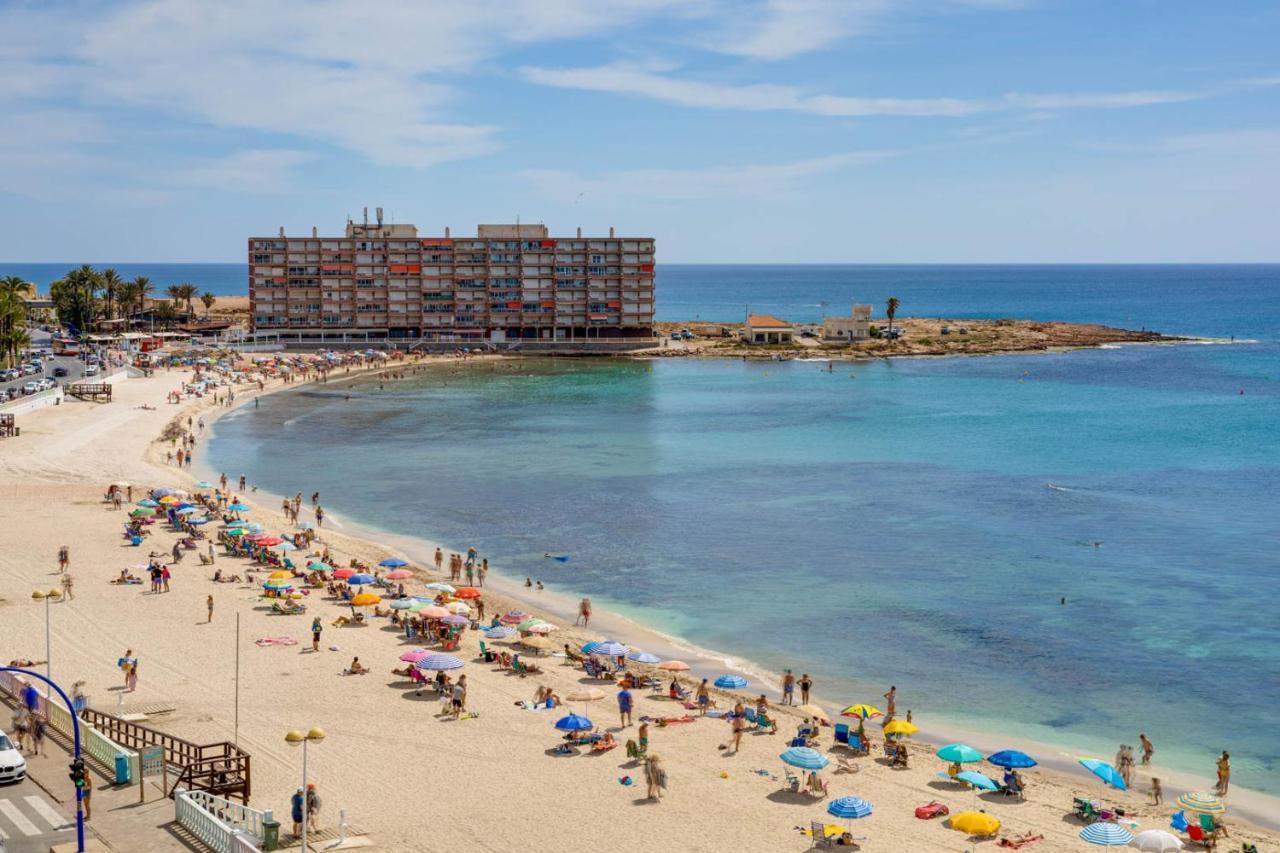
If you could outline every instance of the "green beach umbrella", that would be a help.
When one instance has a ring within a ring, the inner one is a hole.
[[[936,753],[938,758],[955,763],[964,763],[979,762],[983,760],[982,754],[975,749],[963,743],[953,743],[940,748]]]
[[[130,516],[135,517],[149,517],[154,515],[154,512],[148,509],[136,509],[130,512]]]

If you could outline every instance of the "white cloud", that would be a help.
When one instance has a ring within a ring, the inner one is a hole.
[[[688,107],[764,111],[785,111],[837,117],[892,116],[928,116],[955,117],[1013,109],[1032,110],[1136,107],[1183,102],[1208,97],[1213,93],[1178,91],[1143,91],[1106,93],[1036,94],[1011,93],[997,98],[978,99],[948,98],[857,97],[807,93],[797,87],[767,84],[738,85],[700,81],[656,73],[637,66],[617,64],[587,68],[548,68],[525,66],[518,71],[526,79],[539,85],[638,96]]]
[[[684,200],[714,198],[756,198],[790,190],[806,179],[853,166],[869,164],[898,156],[902,152],[885,149],[847,152],[815,158],[772,164],[729,165],[699,169],[654,169],[620,170],[591,177],[559,169],[534,169],[521,172],[520,176],[535,186],[541,194],[570,204],[582,196],[639,198],[657,200]]]
[[[308,152],[285,149],[246,149],[237,151],[219,159],[177,171],[172,177],[178,183],[207,187],[225,191],[259,193],[275,193],[288,190],[295,168],[314,160],[314,155]]]
[[[723,37],[712,45],[721,52],[764,60],[779,60],[828,47],[848,37],[862,32],[887,9],[895,5],[894,0],[767,0],[758,5],[739,4],[736,15],[731,15]]]

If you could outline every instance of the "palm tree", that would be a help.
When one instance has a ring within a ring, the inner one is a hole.
[[[0,360],[10,367],[18,363],[20,350],[30,345],[30,337],[26,330],[27,314],[27,306],[23,298],[35,292],[34,286],[17,276],[11,276],[0,279]]]
[[[182,297],[185,303],[188,316],[194,315],[193,301],[199,291],[197,287],[193,284],[188,283],[184,283],[180,285]]]
[[[205,292],[200,298],[201,301],[205,309],[205,318],[208,319],[210,310],[216,302],[217,300],[216,296],[210,292]]]
[[[146,301],[150,298],[154,290],[154,286],[149,278],[145,276],[137,276],[132,283],[136,304],[135,310],[139,313],[143,312],[146,307]]]
[[[106,319],[111,320],[115,319],[115,308],[117,299],[124,284],[123,280],[114,268],[108,268],[100,273],[101,284],[106,302]]]
[[[174,302],[170,301],[157,303],[153,309],[154,316],[161,322],[163,327],[170,328],[177,317],[177,310]]]
[[[50,295],[61,322],[70,325],[79,333],[87,331],[97,315],[96,295],[101,281],[99,274],[86,264],[68,273],[63,279],[53,282],[50,286]]]
[[[887,300],[886,307],[886,314],[889,321],[889,335],[891,339],[893,335],[893,322],[897,311],[900,306],[900,300],[896,297],[891,297]]]

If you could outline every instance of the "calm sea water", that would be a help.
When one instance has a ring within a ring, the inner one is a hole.
[[[300,388],[222,421],[208,462],[278,492],[322,490],[331,508],[359,522],[479,548],[513,575],[540,577],[562,592],[586,594],[695,643],[744,656],[774,670],[788,665],[813,673],[828,701],[872,701],[893,682],[915,715],[1108,753],[1144,729],[1167,761],[1208,775],[1217,750],[1231,750],[1239,783],[1280,794],[1280,511],[1280,304],[1277,267],[803,269],[715,268],[662,296],[667,314],[727,312],[747,291],[773,294],[770,311],[895,293],[913,312],[1085,319],[1258,341],[1250,344],[1120,348],[1056,354],[879,362],[823,369],[816,363],[549,361],[463,371],[446,367],[378,390],[366,381],[348,402],[336,389]],[[572,555],[565,567],[542,558],[547,551]]]

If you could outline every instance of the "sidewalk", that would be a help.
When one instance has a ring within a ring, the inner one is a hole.
[[[187,853],[196,848],[180,842],[174,833],[174,803],[164,795],[157,782],[148,779],[146,783],[146,804],[140,803],[139,785],[118,786],[95,770],[91,761],[87,765],[93,777],[92,810],[93,818],[85,823],[86,850],[94,849],[92,842],[95,838],[103,845],[99,849],[129,853],[140,851]],[[25,754],[29,778],[75,819],[75,793],[69,777],[70,754],[49,737],[45,745],[45,754],[40,756]]]

